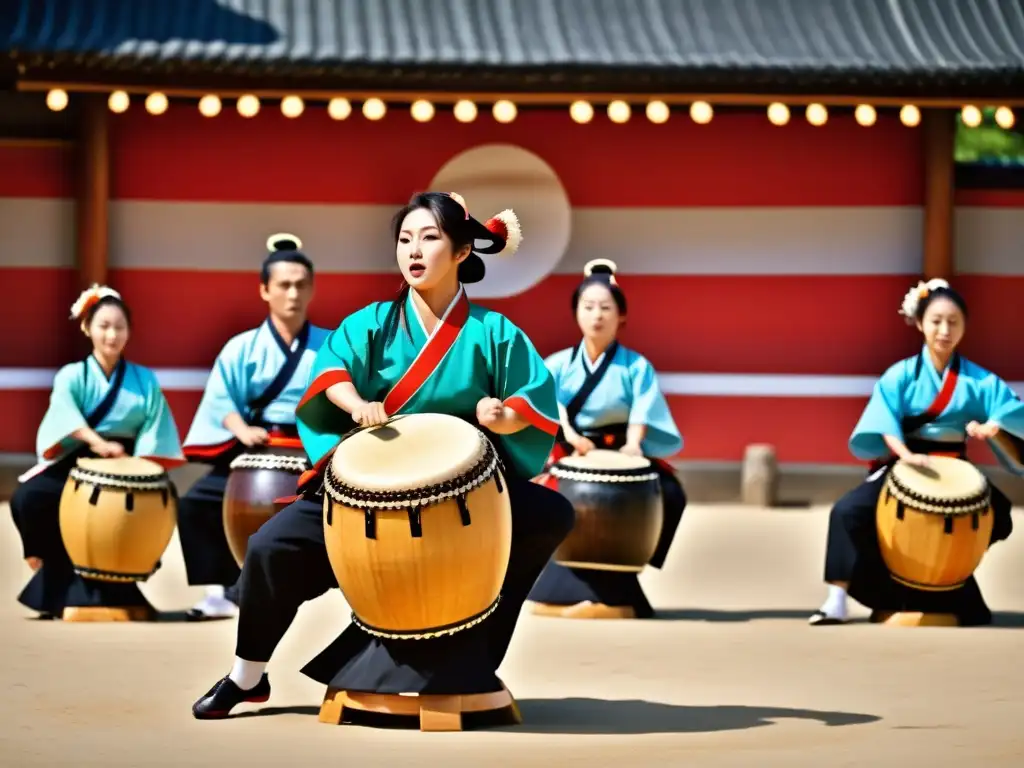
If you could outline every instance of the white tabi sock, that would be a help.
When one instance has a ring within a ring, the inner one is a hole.
[[[847,594],[844,588],[834,585],[829,585],[829,590],[827,598],[819,610],[827,615],[829,618],[838,619],[845,619],[847,615]]]
[[[236,684],[240,689],[246,691],[251,689],[258,685],[266,668],[266,662],[261,662],[249,661],[236,657],[233,667],[228,676],[230,680]]]
[[[208,585],[205,589],[205,596],[211,598],[223,598],[225,589],[222,585]]]

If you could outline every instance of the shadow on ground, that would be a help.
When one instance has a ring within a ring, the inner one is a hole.
[[[518,701],[524,722],[514,730],[536,733],[611,734],[689,733],[741,730],[770,725],[780,719],[816,720],[827,726],[859,725],[879,721],[881,717],[866,714],[755,706],[682,706],[639,700],[601,700],[585,698],[527,699]]]
[[[805,608],[799,609],[759,609],[725,610],[697,609],[678,608],[676,609],[658,609],[653,621],[687,621],[717,623],[734,623],[764,620],[796,620],[806,623],[813,611]],[[1024,612],[1003,611],[1005,612],[993,612],[993,624],[975,629],[1017,629],[1024,628]],[[867,618],[851,620],[855,624],[868,623]]]

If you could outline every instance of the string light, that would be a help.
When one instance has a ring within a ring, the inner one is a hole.
[[[130,102],[129,95],[124,91],[119,90],[112,93],[108,99],[108,106],[111,111],[115,113],[123,113],[128,109]]]
[[[627,102],[620,100],[610,102],[607,108],[607,113],[610,120],[615,123],[622,124],[627,123],[631,116],[631,108]]]
[[[282,114],[286,117],[292,119],[299,117],[304,111],[305,106],[301,97],[294,95],[290,95],[283,98],[280,106]]]
[[[161,115],[165,113],[169,106],[168,97],[164,94],[159,92],[155,92],[148,95],[145,101],[145,107],[148,112],[153,115]]]
[[[362,108],[362,112],[365,118],[374,121],[382,119],[386,115],[387,107],[381,99],[373,97],[365,101]]]
[[[709,103],[702,101],[697,101],[692,104],[690,110],[690,116],[693,121],[698,124],[707,124],[713,119],[713,109]]]
[[[455,103],[453,110],[454,117],[460,122],[465,123],[469,123],[474,121],[478,115],[478,110],[476,106],[472,101],[466,100],[460,100]]]
[[[816,103],[811,103],[806,110],[806,118],[811,125],[819,127],[825,124],[828,119],[828,112],[824,105]]]
[[[62,111],[68,106],[69,100],[67,92],[62,89],[52,89],[47,94],[46,99],[46,103],[49,109],[56,112]]]
[[[769,105],[767,112],[768,119],[773,125],[780,126],[786,125],[790,119],[790,109],[784,104],[776,102]]]
[[[963,124],[971,128],[980,126],[982,121],[982,114],[980,109],[973,105],[965,105],[961,111],[961,117]]]
[[[247,94],[240,97],[237,102],[236,107],[238,112],[242,117],[251,118],[258,114],[260,107],[259,99],[255,95]]]
[[[921,115],[920,110],[916,106],[908,104],[903,106],[900,111],[900,119],[903,124],[908,127],[916,127],[921,122]]]
[[[352,112],[352,108],[349,99],[338,97],[330,100],[327,107],[328,115],[334,120],[340,121],[348,118]]]
[[[435,116],[435,109],[432,103],[426,100],[418,100],[413,102],[410,109],[411,115],[416,122],[428,122]]]
[[[222,106],[221,100],[217,95],[209,94],[204,96],[199,100],[198,108],[201,114],[205,117],[211,118],[216,116],[221,112]]]
[[[876,122],[877,116],[876,110],[871,105],[865,104],[861,104],[856,107],[854,114],[856,120],[859,125],[866,127],[870,127]]]
[[[589,102],[582,100],[574,101],[570,106],[570,116],[577,124],[587,124],[594,118],[594,111],[593,107]]]
[[[511,123],[517,117],[517,109],[514,103],[508,100],[499,100],[493,105],[492,114],[495,120],[503,124]]]
[[[668,121],[670,114],[670,110],[668,106],[665,102],[658,100],[654,100],[649,102],[646,108],[646,115],[649,121],[655,124],[663,124]]]
[[[1013,128],[1015,121],[1015,114],[1011,108],[1004,106],[1000,106],[995,112],[994,118],[997,125],[1005,130]]]

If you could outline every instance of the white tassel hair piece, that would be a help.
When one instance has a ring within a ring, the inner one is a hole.
[[[515,254],[519,249],[522,242],[522,232],[520,223],[518,218],[512,209],[506,209],[495,215],[492,219],[501,222],[505,230],[505,247],[497,255],[503,257],[509,257]]]
[[[916,320],[916,313],[921,301],[925,298],[933,291],[942,288],[950,288],[949,284],[946,280],[939,278],[935,278],[926,282],[922,281],[910,289],[903,299],[899,314],[903,315],[908,324],[913,324]]]
[[[115,290],[106,286],[101,286],[94,283],[91,287],[83,291],[77,300],[72,304],[70,319],[76,320],[81,318],[93,304],[106,297],[110,297],[121,299],[121,295]]]

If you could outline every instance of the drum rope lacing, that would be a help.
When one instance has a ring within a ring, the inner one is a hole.
[[[646,482],[658,479],[658,473],[653,471],[644,472],[639,474],[616,474],[614,470],[586,470],[570,469],[556,464],[549,469],[549,473],[556,478],[584,482],[625,483],[633,483]]]
[[[987,480],[982,490],[977,492],[947,499],[940,499],[911,489],[890,471],[887,481],[887,491],[899,501],[923,512],[952,516],[961,516],[985,511],[991,506],[991,491]]]
[[[386,639],[401,640],[415,640],[432,639],[452,635],[471,628],[483,622],[497,609],[501,598],[500,593],[486,610],[464,622],[441,629],[422,632],[398,633],[378,629],[362,622],[353,611],[351,615],[352,621],[363,630],[374,636]]]
[[[78,467],[73,467],[68,475],[75,481],[99,486],[105,489],[118,490],[166,490],[170,482],[166,471],[156,475],[114,475]]]
[[[127,574],[111,572],[102,570],[79,566],[73,566],[74,570],[76,574],[94,581],[99,581],[117,583],[122,583],[145,582],[158,571],[159,565],[150,572],[142,574]]]
[[[462,496],[489,481],[501,464],[496,452],[488,439],[481,434],[482,454],[472,467],[456,477],[428,487],[387,491],[368,491],[345,483],[336,477],[332,465],[326,470],[324,477],[325,490],[334,502],[363,509],[406,509],[412,507],[433,505],[446,500]]]
[[[258,469],[281,470],[300,475],[311,467],[307,458],[302,456],[291,456],[275,454],[247,453],[236,457],[229,465],[230,470],[243,469]]]

